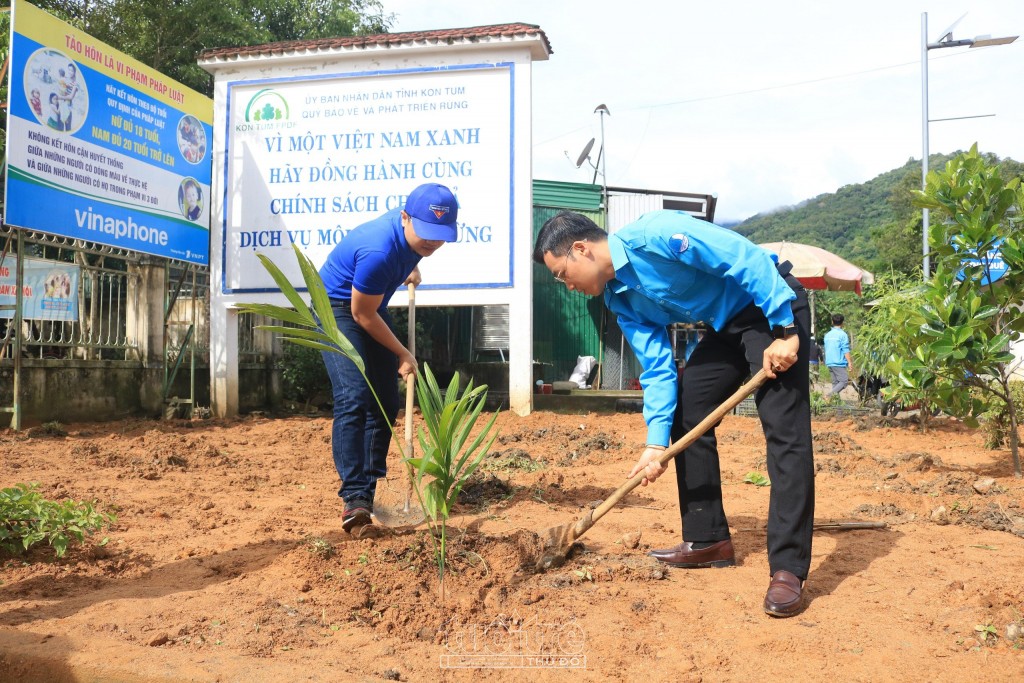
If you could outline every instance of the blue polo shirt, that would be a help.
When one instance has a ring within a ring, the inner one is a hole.
[[[353,288],[366,295],[383,295],[381,309],[385,308],[396,290],[401,286],[422,257],[413,251],[406,240],[401,220],[401,209],[395,209],[355,228],[345,236],[331,252],[319,272],[329,297],[336,300],[351,301]]]
[[[675,322],[691,323],[702,322],[719,331],[743,309],[753,303],[763,311],[770,325],[791,325],[794,321],[791,303],[797,296],[779,273],[769,253],[735,232],[695,218],[683,212],[663,210],[649,213],[609,237],[608,244],[615,276],[605,287],[605,303],[616,314],[620,328],[643,367],[640,379],[644,392],[644,415],[648,428],[647,444],[668,445],[677,401],[677,371],[666,326]]]
[[[825,362],[828,367],[846,367],[848,363],[846,358],[846,354],[850,353],[850,344],[848,335],[844,330],[838,327],[833,327],[824,337],[824,342]]]

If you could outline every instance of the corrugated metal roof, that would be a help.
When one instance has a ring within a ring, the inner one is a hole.
[[[228,61],[249,57],[344,51],[356,49],[366,50],[437,45],[451,45],[466,44],[475,46],[491,43],[508,43],[525,38],[540,39],[544,49],[544,53],[536,52],[533,59],[546,59],[553,51],[545,34],[538,26],[522,23],[505,24],[411,32],[393,33],[280,42],[251,46],[213,48],[202,51],[197,61],[210,63]]]
[[[601,186],[589,184],[573,183],[557,181],[533,180],[533,205],[580,211],[597,211],[601,209],[602,191]]]

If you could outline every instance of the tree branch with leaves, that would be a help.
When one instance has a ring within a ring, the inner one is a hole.
[[[924,289],[924,304],[919,310],[905,312],[905,325],[921,342],[913,358],[892,358],[892,369],[903,385],[916,381],[915,372],[930,373],[922,382],[943,383],[937,393],[939,406],[976,424],[978,415],[985,412],[1005,415],[1009,424],[1008,439],[1015,475],[1022,477],[1017,428],[1020,422],[1010,385],[1017,364],[1010,348],[1021,340],[1024,329],[1024,311],[1018,303],[1024,299],[1024,237],[1021,233],[1024,204],[1024,189],[1019,176],[1004,181],[1000,168],[978,152],[977,146],[949,161],[943,169],[929,173],[924,191],[918,193],[916,204],[932,211],[936,220],[931,224],[929,239],[936,270]]]

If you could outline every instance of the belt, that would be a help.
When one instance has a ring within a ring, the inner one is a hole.
[[[330,298],[330,303],[333,308],[351,309],[351,300],[346,300]]]

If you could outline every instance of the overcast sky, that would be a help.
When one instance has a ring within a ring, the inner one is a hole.
[[[930,43],[966,13],[953,32],[953,39],[1024,34],[1024,0],[863,0],[851,3],[823,0],[612,1],[608,0],[382,0],[386,12],[396,14],[395,32],[522,22],[541,26],[553,47],[551,59],[533,64],[533,176],[540,179],[591,182],[593,168],[575,168],[576,157],[591,137],[601,138],[598,105],[604,103],[611,114],[604,119],[608,185],[718,195],[718,222],[739,220],[867,180],[922,155],[921,13],[927,11]],[[947,153],[979,143],[979,150],[1024,161],[1024,40],[1007,46],[929,51],[930,151]],[[995,115],[940,123],[937,118]]]

